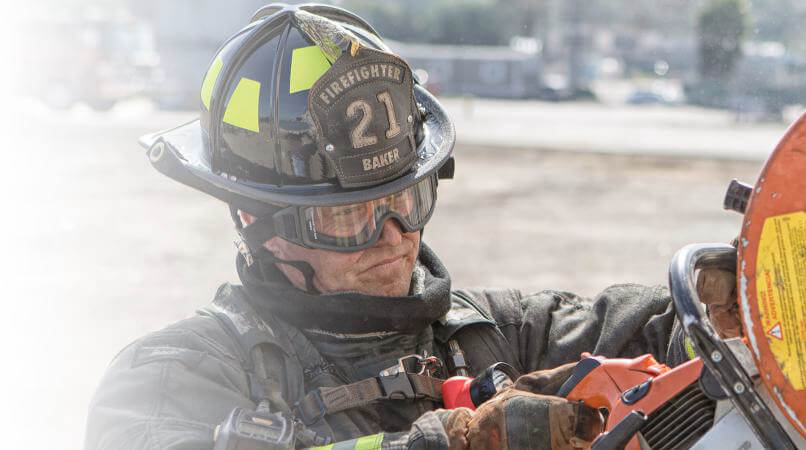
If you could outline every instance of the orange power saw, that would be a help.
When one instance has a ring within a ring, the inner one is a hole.
[[[744,219],[737,247],[721,244],[695,244],[684,247],[674,257],[669,270],[670,287],[678,316],[693,350],[700,356],[673,369],[659,363],[650,355],[632,359],[610,359],[585,355],[558,394],[600,409],[606,416],[605,432],[593,443],[593,448],[664,449],[694,448],[699,449],[806,449],[806,117],[805,113],[787,132],[765,164],[753,187],[733,181],[728,191],[724,207],[744,213]],[[738,300],[745,338],[722,340],[707,321],[696,291],[696,270],[708,267],[728,268],[736,271]]]

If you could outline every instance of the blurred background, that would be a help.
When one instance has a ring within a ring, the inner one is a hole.
[[[346,0],[329,2],[352,10],[367,19],[412,66],[422,84],[439,97],[455,121],[458,137],[456,179],[441,185],[439,205],[424,237],[446,263],[456,286],[498,285],[532,291],[554,287],[590,296],[615,282],[665,283],[667,265],[675,250],[691,242],[728,242],[737,234],[741,218],[720,208],[726,186],[733,177],[752,184],[764,160],[806,103],[806,39],[799,30],[806,19],[806,4],[798,0],[610,0],[604,3],[575,0]],[[210,300],[220,282],[236,281],[232,226],[225,205],[166,179],[152,169],[136,140],[139,135],[175,126],[198,115],[200,82],[217,47],[267,1],[259,0],[43,0],[15,8],[9,24],[0,30],[5,54],[2,123],[5,130],[4,204],[2,272],[5,280],[3,339],[6,351],[1,378],[8,394],[2,423],[9,429],[2,448],[82,448],[87,405],[106,365],[122,347],[141,335],[187,316]]]

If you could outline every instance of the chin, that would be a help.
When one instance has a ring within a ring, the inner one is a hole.
[[[363,288],[374,295],[390,297],[399,297],[408,295],[410,288],[412,276],[411,269],[407,271],[400,271],[398,275],[385,277],[380,278],[376,277],[369,282],[363,284]]]
[[[403,297],[408,295],[408,288],[405,289],[401,288],[396,288],[394,289],[388,289],[381,292],[377,292],[375,295],[385,297]]]
[[[400,297],[408,295],[410,283],[410,277],[408,283],[398,282],[394,282],[389,284],[376,286],[368,286],[364,285],[362,289],[358,289],[358,291],[369,295],[388,297]]]

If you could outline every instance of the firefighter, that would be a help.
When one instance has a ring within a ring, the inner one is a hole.
[[[422,239],[423,229],[435,209],[438,185],[453,176],[454,127],[439,102],[418,84],[406,62],[391,51],[368,23],[348,12],[328,5],[274,5],[263,7],[248,24],[220,48],[203,79],[200,119],[141,139],[152,165],[166,176],[227,202],[238,232],[237,264],[241,285],[222,284],[212,303],[194,316],[143,337],[126,347],[111,363],[91,403],[86,440],[87,449],[287,448],[337,443],[335,448],[565,448],[587,447],[601,430],[602,421],[597,410],[553,396],[583,351],[611,357],[650,353],[671,366],[690,358],[666,288],[626,284],[612,286],[591,300],[560,290],[527,294],[514,289],[453,290],[447,270]],[[478,374],[495,363],[506,363],[523,378],[473,411],[466,408],[442,409],[441,380],[457,373]],[[730,274],[714,271],[701,278],[701,294],[713,304],[731,305]]]

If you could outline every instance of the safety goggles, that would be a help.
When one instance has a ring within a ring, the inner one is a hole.
[[[380,236],[385,221],[393,218],[397,220],[405,232],[414,232],[422,229],[432,214],[436,200],[436,176],[430,176],[398,192],[376,199],[350,204],[331,206],[291,206],[276,212],[273,216],[275,233],[286,240],[305,247],[347,252],[356,251],[370,247],[376,243]]]

